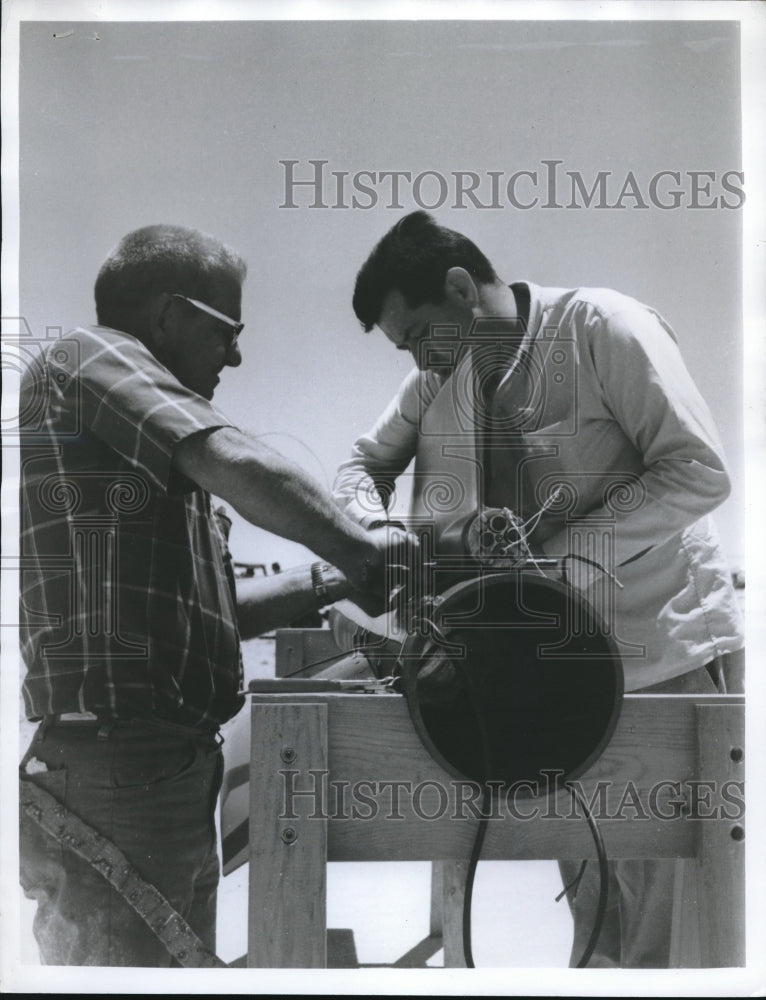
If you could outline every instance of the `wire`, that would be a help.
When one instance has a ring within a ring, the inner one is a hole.
[[[575,896],[578,888],[587,866],[587,860],[583,860],[577,873],[573,879],[568,883],[564,887],[561,891],[555,898],[555,902],[559,902],[567,894],[570,889],[575,889]]]
[[[594,560],[575,553],[568,553],[562,557],[563,574],[564,576],[564,582],[567,582],[566,571],[566,561],[569,559],[574,559],[595,567],[610,578],[620,590],[624,589],[624,587],[613,573],[608,570],[600,563]]]
[[[580,968],[586,967],[593,953],[602,929],[608,898],[608,872],[606,850],[596,822],[581,792],[576,786],[566,782],[566,786],[572,796],[582,807],[592,835],[598,856],[600,882],[597,909],[591,934],[583,953],[575,967]],[[576,881],[581,878],[585,867],[585,862],[579,872]]]
[[[481,813],[467,869],[464,890],[462,920],[462,938],[465,964],[467,968],[475,968],[472,950],[471,915],[474,880],[477,867],[487,830],[491,801],[491,788],[488,782],[491,776],[491,754],[488,733],[477,704],[475,681],[466,663],[458,661],[468,688],[469,701],[480,735],[484,774],[482,793]]]
[[[284,675],[281,675],[279,679],[284,679],[292,677],[302,673],[306,670],[316,666],[319,666],[350,655],[361,650],[356,647],[345,650],[341,650],[330,655],[303,665],[296,670]]]
[[[490,747],[488,733],[477,703],[475,681],[467,665],[457,660],[466,682],[469,696],[469,702],[480,736],[484,770],[482,789],[481,812],[465,877],[462,916],[462,941],[466,968],[475,968],[472,947],[472,933],[471,912],[475,875],[486,835],[490,813],[492,789],[488,783],[492,772]],[[581,805],[595,845],[599,866],[599,894],[594,924],[587,944],[575,968],[586,968],[602,931],[608,900],[608,864],[605,846],[600,831],[584,797],[576,785],[565,782],[565,786],[574,800]],[[422,615],[421,621],[431,626],[433,636],[446,645],[449,641],[443,631],[431,620]],[[587,865],[584,860],[576,877],[557,898],[557,902],[571,888],[579,884]],[[588,562],[593,562],[583,557],[570,556]],[[403,641],[400,657],[404,647]]]
[[[465,962],[467,968],[475,968],[472,950],[471,935],[471,913],[473,889],[476,870],[486,834],[491,802],[491,789],[486,783],[483,787],[481,807],[481,815],[475,837],[472,851],[467,868],[464,891],[462,921],[462,937]]]
[[[585,948],[575,967],[584,969],[590,960],[601,933],[608,900],[608,872],[606,852],[601,834],[584,798],[577,788],[567,783],[566,787],[583,808],[596,848],[599,864],[599,895],[596,914],[590,936]],[[467,968],[475,968],[472,950],[471,935],[471,912],[474,881],[477,867],[486,834],[490,810],[491,788],[485,784],[483,790],[480,821],[476,833],[466,875],[464,892],[462,922],[462,935],[464,955]],[[557,902],[573,886],[578,884],[584,873],[588,861],[584,861],[576,877],[557,898]]]
[[[544,502],[537,512],[532,515],[525,521],[521,525],[521,531],[524,535],[524,541],[526,545],[526,538],[535,531],[543,515],[558,499],[562,491],[562,487],[558,487]]]
[[[536,529],[543,515],[557,500],[561,492],[561,486],[549,496],[537,512],[530,516],[527,520],[522,522],[510,508],[503,507],[502,511],[507,520],[515,531],[518,537],[516,541],[509,543],[506,547],[505,554],[509,555],[513,548],[519,547],[527,560],[531,561],[541,576],[545,577],[545,574],[537,562],[527,540]]]
[[[323,463],[315,451],[303,440],[299,437],[289,432],[277,431],[273,431],[254,435],[254,440],[260,440],[271,437],[281,437],[290,439],[303,447],[313,458],[316,462],[321,472],[322,477],[328,490],[330,489],[330,482],[327,472]]]
[[[476,703],[474,686],[469,670],[464,668],[463,673],[468,683],[469,700],[480,734],[484,767],[484,778],[480,818],[466,874],[463,903],[462,924],[462,939],[466,968],[475,968],[472,950],[471,913],[474,881],[478,863],[486,835],[490,810],[492,789],[487,783],[491,774],[491,757],[487,731]],[[608,872],[606,851],[600,831],[584,797],[577,786],[567,782],[565,785],[574,799],[582,806],[596,849],[599,865],[599,894],[596,914],[590,936],[582,955],[575,968],[586,968],[601,934],[608,900]],[[587,862],[583,862],[575,880],[565,888],[565,892],[573,885],[577,885],[584,874]]]

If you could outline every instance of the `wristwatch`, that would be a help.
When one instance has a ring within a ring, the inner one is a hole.
[[[313,590],[315,595],[320,602],[322,606],[331,603],[329,592],[324,577],[324,572],[331,569],[329,564],[321,562],[316,562],[311,565],[311,581]]]

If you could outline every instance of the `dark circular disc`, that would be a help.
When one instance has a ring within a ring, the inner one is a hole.
[[[601,752],[613,733],[623,696],[622,663],[609,631],[588,603],[572,589],[552,579],[528,571],[484,575],[450,588],[434,608],[430,636],[411,641],[403,659],[404,691],[415,727],[428,750],[451,774],[479,782],[490,781],[516,787],[519,794],[542,794],[583,773]]]

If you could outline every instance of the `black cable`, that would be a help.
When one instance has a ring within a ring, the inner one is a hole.
[[[588,863],[587,860],[583,860],[577,873],[573,879],[567,884],[563,888],[560,893],[556,896],[554,901],[559,902],[568,893],[570,889],[575,889],[575,895],[580,882],[582,879]]]
[[[488,783],[492,774],[489,738],[481,713],[478,707],[475,680],[466,664],[458,660],[453,662],[461,666],[469,696],[468,700],[480,735],[484,770],[482,789],[481,813],[465,878],[462,918],[462,940],[466,968],[475,968],[472,951],[471,932],[471,915],[473,888],[476,870],[485,838],[490,811],[492,789]],[[608,899],[608,871],[606,850],[597,823],[578,787],[565,781],[565,786],[575,801],[581,805],[595,845],[599,866],[599,894],[594,925],[583,953],[577,963],[576,968],[586,967],[594,951],[602,930]],[[564,892],[580,881],[587,865],[587,860],[582,864],[575,880],[564,888]],[[432,622],[428,622],[442,641],[446,643],[446,635]],[[598,566],[594,561],[583,558],[583,561]]]
[[[466,968],[475,968],[472,951],[471,932],[471,914],[473,890],[476,871],[486,835],[491,803],[491,787],[483,782],[482,789],[481,814],[467,868],[464,890],[462,921],[462,939]],[[595,844],[599,865],[600,885],[596,916],[590,938],[575,968],[585,968],[592,955],[602,929],[608,898],[608,874],[606,850],[596,821],[577,786],[565,783],[571,795],[582,807]],[[469,693],[469,700],[480,734],[486,783],[491,773],[491,758],[487,731],[477,707],[475,687],[469,670],[464,668],[463,673],[466,679]],[[284,677],[289,678],[312,667],[336,660],[360,651],[360,647],[353,647],[309,663]],[[583,862],[575,882],[579,882],[587,862]]]
[[[608,900],[608,874],[606,850],[595,819],[592,815],[585,800],[577,788],[567,783],[566,787],[582,806],[595,844],[598,858],[600,883],[597,909],[591,934],[582,955],[577,963],[576,968],[585,968],[590,960],[601,933]],[[475,968],[472,951],[471,936],[471,912],[473,889],[476,869],[486,835],[491,797],[491,788],[484,784],[481,808],[481,816],[466,874],[463,905],[462,930],[464,956],[467,968]],[[587,862],[583,862],[576,878],[564,891],[579,881],[584,872]]]
[[[594,951],[602,930],[608,899],[608,873],[606,849],[600,831],[584,797],[576,785],[564,783],[572,796],[582,806],[596,849],[599,866],[599,895],[596,914],[590,936],[582,955],[577,963],[576,968],[586,967]],[[466,968],[475,968],[472,951],[471,932],[471,914],[473,890],[476,870],[486,835],[491,803],[491,787],[485,783],[483,787],[480,818],[466,874],[462,918],[462,938]],[[467,670],[463,673],[468,679],[470,696],[469,700],[480,732],[486,783],[491,773],[488,735],[475,701],[475,692]],[[587,862],[583,863],[573,884],[578,883],[584,873]]]
[[[581,957],[575,967],[580,968],[586,967],[593,953],[602,929],[608,898],[608,874],[606,850],[596,822],[583,796],[577,786],[565,783],[573,798],[582,806],[592,835],[598,856],[600,884],[596,915],[590,937]],[[584,863],[578,875],[578,879],[582,874],[584,867]]]
[[[475,968],[472,951],[471,934],[471,910],[474,880],[477,866],[486,834],[491,801],[491,788],[487,785],[483,785],[481,808],[481,816],[474,840],[474,844],[466,873],[464,892],[462,920],[462,938],[465,963],[467,968]]]
[[[614,574],[597,561],[580,555],[575,553],[568,553],[562,557],[561,562],[562,582],[568,583],[566,564],[567,560],[573,559],[599,569],[603,574],[607,576],[622,590],[624,587],[619,581]]]
[[[480,735],[484,772],[484,781],[482,788],[481,813],[465,878],[462,918],[462,938],[465,964],[467,968],[475,968],[472,951],[471,930],[471,915],[473,888],[476,870],[486,835],[491,803],[491,788],[488,783],[491,776],[491,755],[488,735],[481,713],[478,709],[474,679],[466,664],[459,661],[467,685],[470,704]]]

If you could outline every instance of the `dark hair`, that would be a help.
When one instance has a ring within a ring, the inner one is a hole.
[[[130,232],[111,250],[99,271],[94,290],[98,323],[124,329],[139,308],[153,296],[162,292],[177,293],[204,300],[211,294],[213,284],[223,278],[241,284],[246,274],[246,264],[236,252],[208,234],[186,227],[156,223]]]
[[[441,226],[426,211],[415,211],[402,218],[379,241],[357,274],[353,300],[354,311],[366,331],[370,331],[380,318],[384,300],[390,291],[398,289],[410,307],[414,308],[426,302],[443,301],[446,272],[453,266],[464,267],[479,284],[489,284],[498,278],[490,262],[471,240],[459,233]]]

